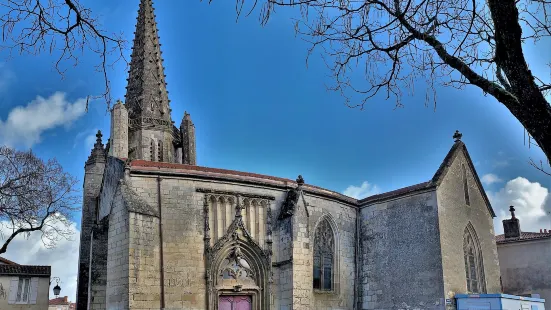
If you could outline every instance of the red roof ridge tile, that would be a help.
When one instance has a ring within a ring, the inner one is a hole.
[[[521,232],[521,233],[520,237],[510,238],[505,238],[505,234],[496,235],[496,243],[500,243],[519,242],[533,240],[544,239],[551,238],[551,232],[546,233],[532,232]]]
[[[12,261],[2,257],[0,257],[0,262],[3,262],[4,264],[13,265],[20,265]]]

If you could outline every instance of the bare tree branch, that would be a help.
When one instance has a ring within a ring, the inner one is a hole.
[[[93,99],[104,97],[109,107],[111,100],[110,84],[107,70],[121,59],[128,65],[123,53],[126,43],[121,34],[107,34],[102,30],[96,17],[92,16],[91,10],[82,6],[78,0],[5,0],[0,3],[0,25],[2,29],[2,44],[0,50],[8,50],[10,55],[14,52],[25,54],[36,55],[46,51],[57,56],[54,66],[58,73],[63,77],[66,71],[64,64],[69,61],[76,67],[79,63],[79,59],[85,51],[90,51],[95,54],[99,55],[100,61],[96,66],[96,70],[102,74],[104,81],[105,88],[102,94],[97,96],[92,96]],[[115,56],[113,62],[109,64],[108,59],[111,54]]]
[[[551,37],[551,1],[541,0],[361,0],[249,0],[252,9],[261,3],[260,22],[265,25],[276,7],[295,7],[300,9],[301,17],[296,22],[295,30],[312,45],[308,51],[308,57],[317,49],[333,75],[334,85],[328,88],[340,93],[348,106],[362,108],[369,99],[382,96],[386,99],[395,98],[397,108],[401,106],[401,99],[405,90],[412,94],[417,81],[426,81],[427,97],[436,106],[436,84],[464,89],[468,85],[475,86],[493,97],[507,108],[520,122],[550,160],[551,158],[551,106],[545,97],[551,90],[551,79],[535,76],[530,69],[522,47]],[[236,0],[238,4],[236,8],[238,17],[246,9],[245,0]],[[356,94],[362,95],[358,103],[351,103]],[[364,81],[357,79],[357,72],[364,73]]]
[[[41,231],[44,244],[49,247],[53,247],[60,238],[68,238],[73,232],[70,226],[70,220],[72,212],[77,211],[80,199],[75,188],[77,180],[63,170],[56,160],[43,161],[35,156],[31,151],[23,152],[6,147],[0,147],[0,228],[10,229],[11,233],[4,241],[0,250],[0,254],[5,253],[9,245],[15,237],[22,234],[27,236],[33,231]]]

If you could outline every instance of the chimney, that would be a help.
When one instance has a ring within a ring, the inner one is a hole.
[[[63,299],[66,304],[68,301],[68,296],[64,296],[64,297]]]
[[[544,229],[544,233],[548,234],[546,233],[548,233],[547,229]]]
[[[544,230],[540,229],[540,233],[544,232],[542,231]]]
[[[520,226],[519,221],[515,216],[515,212],[514,214],[515,208],[511,205],[509,210],[511,213],[511,219],[507,219],[502,221],[503,223],[504,232],[505,236],[506,239],[511,238],[516,238],[520,237]]]

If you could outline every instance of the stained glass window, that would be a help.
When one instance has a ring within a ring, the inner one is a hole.
[[[327,219],[323,219],[319,224],[316,230],[314,243],[313,282],[313,288],[326,291],[331,291],[333,287],[334,254],[335,250],[334,233],[332,228]]]
[[[482,257],[479,244],[474,229],[470,223],[464,233],[464,241],[463,246],[464,252],[465,268],[467,284],[467,293],[485,293],[485,284]]]

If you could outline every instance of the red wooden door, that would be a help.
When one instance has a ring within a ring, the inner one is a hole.
[[[221,310],[252,310],[251,300],[251,296],[220,296],[219,299],[219,305],[218,309]]]

